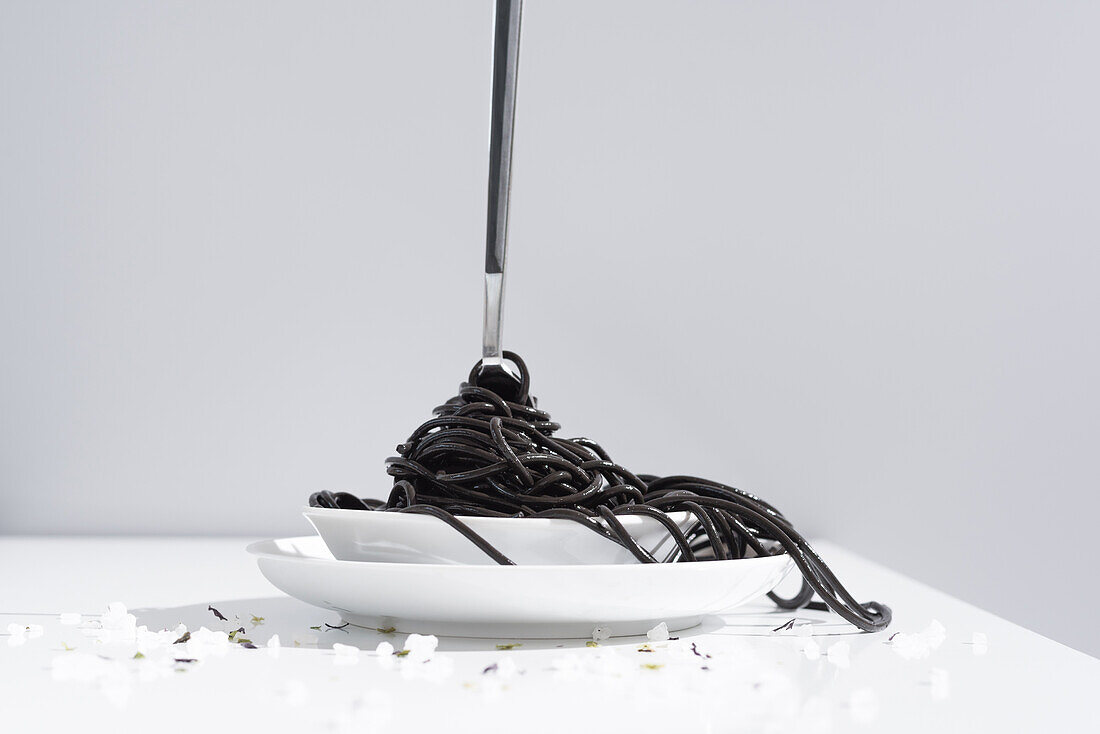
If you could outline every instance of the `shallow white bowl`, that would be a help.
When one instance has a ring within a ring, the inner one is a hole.
[[[494,561],[455,529],[435,517],[406,513],[306,507],[302,512],[313,525],[335,558],[342,560],[398,563],[496,565]],[[461,517],[463,522],[518,565],[638,564],[637,559],[625,548],[572,520],[540,518]],[[639,543],[661,561],[675,546],[666,528],[654,519],[638,515],[625,515],[617,518]],[[692,523],[690,513],[680,512],[669,515],[683,531]]]
[[[788,555],[691,563],[547,566],[451,565],[335,561],[318,536],[260,541],[248,546],[265,577],[280,590],[310,604],[339,612],[344,621],[370,628],[395,627],[398,631],[461,636],[541,638],[588,637],[596,625],[608,627],[613,636],[641,634],[664,620],[672,631],[697,625],[705,615],[722,613],[771,591],[794,566]]]

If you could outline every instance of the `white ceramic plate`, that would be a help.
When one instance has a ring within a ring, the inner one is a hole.
[[[589,637],[596,625],[608,627],[614,636],[641,634],[663,620],[672,631],[697,625],[703,616],[723,612],[769,592],[783,579],[794,565],[787,555],[735,560],[660,564],[531,566],[446,565],[341,561],[334,559],[319,536],[253,542],[246,550],[257,557],[261,572],[275,587],[307,603],[338,612],[344,620],[360,626],[457,636],[546,638]]]
[[[301,510],[323,539],[335,558],[339,560],[439,564],[498,565],[456,530],[437,518],[418,514],[307,507]],[[624,547],[571,520],[538,518],[461,517],[463,522],[518,565],[638,564],[637,559]],[[638,542],[661,561],[674,547],[670,534],[659,521],[639,515],[623,515],[618,519]],[[690,513],[669,513],[682,531],[692,524]]]

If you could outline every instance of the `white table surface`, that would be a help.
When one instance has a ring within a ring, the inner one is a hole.
[[[825,542],[815,545],[858,598],[879,600],[894,607],[894,624],[885,634],[859,634],[827,613],[783,613],[765,602],[681,633],[681,645],[653,644],[654,652],[638,652],[646,638],[615,638],[592,649],[580,641],[533,641],[442,638],[432,661],[420,665],[390,657],[384,666],[372,651],[384,639],[400,648],[405,636],[358,630],[328,630],[323,623],[338,624],[335,614],[289,599],[270,586],[244,551],[247,539],[2,537],[0,543],[0,728],[4,732],[260,732],[367,731],[576,732],[1083,731],[1096,724],[1092,709],[1100,689],[1100,662]],[[246,628],[248,637],[261,647],[273,633],[283,641],[278,654],[233,646],[199,655],[199,662],[174,664],[165,648],[134,660],[135,643],[96,642],[90,631],[109,602],[123,601],[151,631],[183,623],[189,630]],[[887,641],[894,632],[917,634],[936,619],[946,628],[945,640],[925,655]],[[770,631],[793,617],[812,623],[820,658],[807,659],[807,637]],[[42,625],[43,634],[12,646],[7,625]],[[1095,610],[1066,610],[1067,624],[1095,624]],[[352,656],[333,652],[335,641],[371,651]],[[62,625],[59,613],[82,612],[82,625]],[[974,632],[987,635],[988,648],[972,644]],[[206,608],[211,604],[230,620],[222,623]],[[683,651],[689,641],[708,659]],[[523,643],[512,650],[497,650],[497,643]],[[254,627],[252,614],[265,619]]]

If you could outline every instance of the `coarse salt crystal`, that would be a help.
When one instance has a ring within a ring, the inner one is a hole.
[[[280,648],[281,644],[280,639],[278,634],[273,634],[266,643],[266,647],[274,649]]]
[[[826,656],[829,662],[840,668],[848,668],[850,665],[850,645],[846,642],[840,641],[830,646],[826,651]]]
[[[395,649],[393,645],[386,641],[379,643],[375,650],[379,667],[386,670],[391,669],[398,663],[394,655]]]
[[[354,646],[338,643],[333,643],[333,650],[335,654],[334,663],[338,665],[353,665],[358,664],[360,649]]]
[[[406,658],[412,661],[418,661],[422,662],[430,658],[435,651],[438,645],[438,638],[433,635],[421,635],[414,632],[406,638],[403,649],[408,651]]]
[[[650,641],[657,642],[661,642],[668,641],[670,636],[666,622],[661,622],[647,632],[647,637]]]
[[[802,653],[808,660],[813,661],[820,659],[820,646],[814,639],[807,639],[802,647]]]
[[[799,637],[811,637],[813,634],[813,624],[801,624],[795,626],[793,630],[794,634]]]
[[[593,629],[591,637],[595,642],[605,641],[611,637],[611,632],[610,627],[598,626]]]

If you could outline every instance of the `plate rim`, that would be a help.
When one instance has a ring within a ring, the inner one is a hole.
[[[657,568],[724,568],[726,564],[739,563],[775,563],[784,562],[795,565],[793,557],[786,552],[770,556],[759,556],[751,558],[714,560],[698,562],[615,564],[517,564],[512,566],[497,564],[441,564],[370,561],[356,561],[293,555],[265,550],[261,547],[283,541],[314,541],[327,550],[323,539],[319,534],[257,540],[247,545],[245,551],[258,559],[363,568],[413,568],[427,570],[463,569],[483,573],[500,573],[502,569],[510,569],[504,572],[516,573],[512,569],[528,569],[553,570],[564,573],[579,573],[605,571],[612,569],[619,569],[631,573],[667,573],[667,571],[656,571]],[[636,569],[650,569],[645,571]]]

